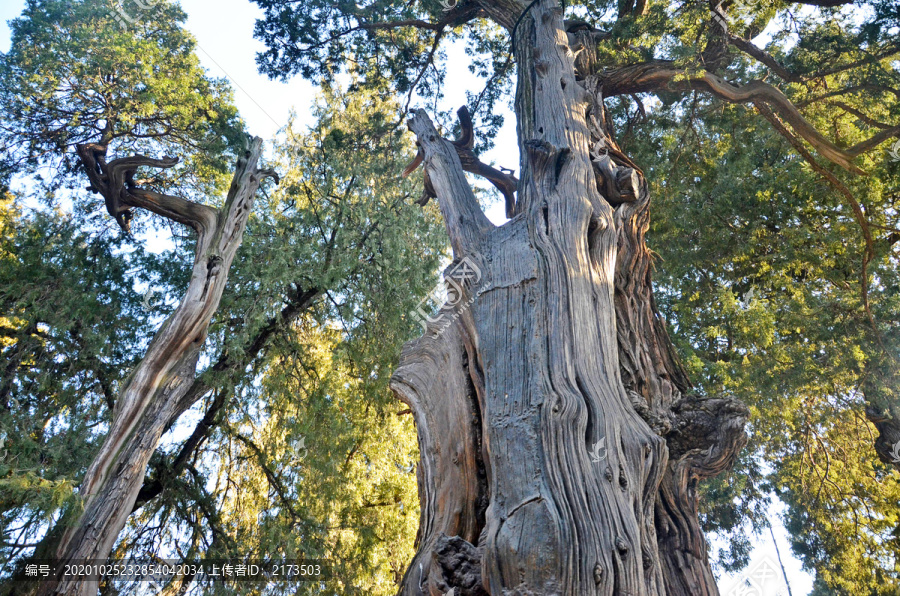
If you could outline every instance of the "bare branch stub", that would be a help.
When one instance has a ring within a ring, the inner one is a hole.
[[[417,137],[428,182],[438,199],[455,254],[461,255],[480,243],[486,233],[494,227],[484,214],[464,174],[464,170],[459,154],[459,147],[441,137],[424,110],[415,110],[408,122],[409,128]]]
[[[518,186],[518,180],[514,175],[496,169],[480,161],[473,151],[475,140],[473,122],[467,107],[463,106],[457,112],[461,128],[461,133],[459,138],[451,142],[457,151],[463,170],[483,177],[490,181],[504,196],[506,208],[506,215],[510,218],[516,214],[516,193]],[[406,177],[414,171],[423,163],[424,155],[420,146],[416,157],[403,171],[402,176]],[[423,195],[418,203],[423,205],[436,195],[426,171]]]

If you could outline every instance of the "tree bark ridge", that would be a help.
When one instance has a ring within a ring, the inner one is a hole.
[[[472,573],[454,574],[444,563],[451,559],[470,570],[481,556],[481,588],[491,594],[659,594],[665,591],[653,519],[657,488],[666,467],[666,446],[635,411],[620,378],[613,289],[617,242],[612,206],[599,193],[585,116],[588,94],[575,82],[573,60],[556,2],[538,2],[519,20],[516,50],[520,73],[517,107],[523,175],[518,187],[517,216],[499,229],[480,224],[482,212],[464,189],[461,163],[438,155],[442,148],[419,112],[410,123],[425,152],[426,170],[442,209],[458,266],[463,263],[478,273],[461,284],[444,275],[461,295],[446,311],[452,326],[439,326],[427,345],[443,354],[459,351],[459,340],[465,347],[466,371],[451,374],[470,381],[475,400],[459,389],[449,393],[420,382],[411,390],[409,366],[424,367],[426,343],[413,343],[405,352],[392,386],[415,414],[420,436],[423,513],[417,555],[403,582],[403,594],[439,594],[458,588],[452,577],[472,578]],[[460,419],[479,421],[486,488],[487,507],[476,543],[472,530],[462,543],[453,539],[454,524],[435,522],[454,518],[434,496],[444,481],[437,474],[437,436],[460,436]],[[450,402],[476,405],[472,418],[437,416]],[[442,556],[450,547],[455,556]]]

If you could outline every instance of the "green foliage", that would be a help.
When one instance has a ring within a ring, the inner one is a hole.
[[[224,353],[239,353],[297,293],[315,290],[318,296],[296,321],[280,329],[264,352],[245,369],[208,376],[217,390],[206,402],[211,403],[221,391],[229,395],[214,431],[166,493],[142,509],[124,535],[119,552],[190,553],[194,556],[324,558],[333,566],[334,578],[321,594],[393,594],[409,559],[419,517],[413,465],[418,459],[414,427],[386,387],[402,343],[420,332],[409,314],[436,281],[435,272],[445,253],[446,238],[436,208],[414,205],[422,181],[399,181],[396,174],[412,157],[408,136],[389,123],[398,107],[371,94],[344,95],[327,89],[317,107],[317,124],[305,133],[290,131],[276,149],[275,164],[283,179],[275,193],[257,202],[244,243],[233,266],[225,296],[210,332],[210,362]],[[174,455],[182,446],[174,439],[163,451]],[[208,502],[209,513],[195,515],[197,502]]]
[[[256,34],[268,47],[257,58],[261,71],[273,77],[286,77],[297,73],[309,78],[332,77],[345,68],[351,68],[354,74],[362,74],[386,83],[395,74],[398,78],[393,82],[399,92],[406,92],[416,79],[416,74],[427,62],[430,33],[411,28],[401,30],[379,27],[378,24],[418,19],[425,21],[441,17],[441,5],[436,1],[414,3],[377,0],[360,7],[356,2],[325,2],[320,0],[289,4],[275,0],[261,0],[256,2],[265,12],[264,19],[257,23]],[[291,39],[291,44],[277,43],[283,39]],[[321,39],[329,39],[332,43],[320,44]],[[383,51],[372,52],[373,47]],[[347,61],[350,55],[356,60]]]
[[[889,231],[900,226],[895,208],[900,170],[886,152],[874,154],[862,164],[872,176],[846,179],[856,196],[863,198],[880,250],[870,267],[869,296],[879,333],[871,327],[861,301],[860,272],[864,249],[861,231],[843,197],[827,186],[761,118],[749,118],[746,109],[695,96],[680,104],[656,105],[643,120],[628,101],[619,105],[617,115],[634,127],[623,142],[652,182],[656,208],[649,243],[660,256],[655,274],[658,300],[698,390],[706,395],[735,395],[751,407],[751,444],[734,471],[707,484],[704,490],[705,527],[731,538],[730,552],[719,553],[722,569],[733,569],[745,562],[748,533],[765,527],[765,495],[771,490],[788,505],[785,523],[791,534],[794,550],[816,575],[820,594],[894,594],[900,585],[897,503],[900,498],[900,476],[878,460],[873,448],[875,430],[865,417],[866,389],[885,362],[879,341],[897,353],[898,288],[896,237]],[[820,107],[806,112],[822,128],[844,129],[848,145],[866,134],[847,113]],[[882,373],[876,383],[882,392],[897,394],[896,380]]]
[[[161,273],[159,260],[135,249],[128,256],[128,267],[122,258],[123,244],[119,239],[89,231],[75,217],[54,211],[23,214],[11,199],[0,204],[0,371],[0,506],[0,525],[6,529],[0,560],[7,561],[46,529],[45,525],[69,500],[94,450],[99,447],[119,382],[136,362],[148,340],[148,315],[141,309],[141,296],[132,288],[154,269]]]
[[[233,161],[232,148],[238,146],[242,126],[232,103],[231,91],[223,80],[209,80],[194,53],[195,39],[179,25],[187,17],[177,4],[158,2],[126,28],[112,4],[103,0],[29,0],[21,17],[11,22],[12,46],[0,62],[0,101],[4,107],[0,120],[0,141],[5,171],[23,174],[50,167],[49,185],[83,186],[74,149],[77,143],[111,144],[111,154],[168,155],[182,159],[181,165],[166,173],[153,172],[154,180],[147,186],[163,189],[176,185],[183,191],[194,186],[201,195],[215,191],[209,182],[226,175]]]
[[[466,53],[473,58],[469,69],[490,82],[480,93],[469,95],[468,102],[476,127],[479,150],[488,149],[504,118],[493,110],[511,93],[510,76],[514,70],[508,51],[508,34],[491,21],[480,18],[465,28],[459,23],[441,22],[446,15],[443,3],[437,0],[414,2],[379,0],[363,3],[346,1],[334,2],[315,0],[303,2],[286,2],[282,0],[251,0],[264,11],[263,18],[256,22],[255,35],[267,48],[257,55],[257,63],[261,72],[273,78],[285,79],[296,74],[317,82],[333,83],[340,73],[349,74],[353,80],[351,87],[389,92],[403,98],[402,111],[406,111],[414,99],[426,100],[440,97],[446,85],[446,44],[455,42],[466,43]],[[455,123],[455,115],[434,114],[451,128]],[[393,26],[397,22],[407,23],[412,26]]]

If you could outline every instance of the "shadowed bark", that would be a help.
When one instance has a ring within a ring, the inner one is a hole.
[[[667,594],[718,595],[708,558],[706,541],[699,524],[697,485],[700,480],[718,475],[730,467],[746,442],[744,427],[749,417],[748,409],[736,399],[702,399],[692,394],[689,380],[678,359],[653,299],[651,273],[653,259],[644,239],[649,226],[650,197],[642,176],[637,200],[617,207],[615,213],[618,242],[616,270],[616,312],[620,367],[623,383],[636,410],[660,436],[665,437],[669,451],[669,463],[659,487],[655,516],[659,553],[663,569]],[[612,155],[622,154],[604,125],[605,119],[593,117],[591,131],[596,143],[604,145]],[[596,93],[591,115],[602,112],[602,102]],[[630,162],[619,167],[631,169]]]
[[[497,229],[487,222],[465,180],[454,146],[440,138],[422,111],[409,121],[423,151],[426,170],[444,215],[456,259],[447,274],[451,280],[463,264],[471,274],[454,280],[460,299],[430,326],[426,337],[407,347],[392,386],[415,413],[423,456],[420,470],[423,510],[418,553],[403,582],[404,594],[440,594],[459,587],[448,559],[469,568],[481,557],[481,587],[489,594],[659,594],[665,588],[657,551],[654,515],[657,487],[666,469],[667,447],[633,408],[619,374],[614,295],[617,240],[613,206],[600,195],[590,152],[590,134],[586,123],[587,93],[576,83],[559,8],[547,2],[537,4],[518,26],[516,55],[521,73],[516,103],[524,158],[516,205],[517,217]],[[447,480],[450,466],[470,483]]]

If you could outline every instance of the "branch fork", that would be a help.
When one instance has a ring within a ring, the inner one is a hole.
[[[486,217],[464,175],[465,163],[474,164],[466,156],[465,146],[469,141],[463,133],[461,146],[441,138],[430,119],[424,110],[416,110],[408,122],[409,129],[418,136],[419,154],[406,170],[411,171],[421,163],[425,164],[426,187],[425,196],[432,195],[438,199],[455,255],[459,257],[477,247],[494,226]],[[478,162],[472,153],[471,160],[496,174],[497,179],[511,185],[514,178]]]
[[[463,106],[457,112],[461,128],[460,138],[450,142],[456,149],[463,170],[486,178],[504,195],[507,217],[511,218],[515,215],[516,207],[516,193],[518,186],[518,179],[513,175],[514,171],[506,168],[496,169],[480,161],[473,151],[475,138],[473,122],[467,107]],[[404,170],[402,176],[407,177],[424,162],[424,154],[421,144],[417,142],[418,150],[416,157]],[[426,171],[425,176],[425,185],[422,197],[417,203],[424,206],[429,199],[437,196]]]

